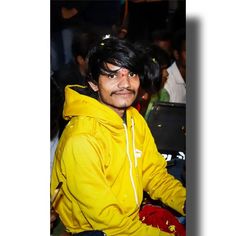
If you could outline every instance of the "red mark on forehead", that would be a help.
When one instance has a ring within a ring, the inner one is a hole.
[[[122,76],[126,76],[129,72],[130,71],[124,68],[121,68],[119,71],[120,75]]]

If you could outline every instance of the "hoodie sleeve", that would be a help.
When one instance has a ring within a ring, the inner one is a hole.
[[[80,135],[75,137],[71,137],[66,144],[62,156],[63,168],[66,175],[68,189],[73,197],[72,200],[74,204],[78,204],[84,216],[93,229],[104,231],[107,235],[113,235],[152,236],[156,235],[163,236],[173,235],[160,231],[160,229],[145,225],[137,219],[133,220],[123,213],[119,203],[112,192],[104,174],[102,160],[103,149],[102,148],[94,137],[87,135]],[[74,212],[75,216],[78,213]]]
[[[166,161],[162,155],[158,151],[152,135],[148,127],[146,125],[146,133],[144,147],[143,168],[143,178],[144,190],[149,193],[150,197],[155,200],[161,200],[165,204],[169,206],[177,211],[183,215],[185,215],[184,211],[183,211],[186,198],[186,190],[183,186],[181,182],[174,178],[172,175],[168,174],[166,167]]]

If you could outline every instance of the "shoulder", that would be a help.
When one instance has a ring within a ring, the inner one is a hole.
[[[99,142],[102,146],[103,143],[101,141],[102,133],[98,127],[100,125],[96,121],[95,119],[86,117],[73,117],[67,125],[64,130],[62,134],[59,143],[60,141],[60,150],[64,150],[65,148],[69,149],[78,150],[90,149],[92,145],[93,146],[99,146]],[[79,147],[79,149],[76,148]]]
[[[97,130],[97,126],[98,124],[94,118],[79,116],[75,116],[77,117],[73,117],[68,123],[63,132],[63,136],[64,135],[66,139],[68,139],[72,137],[84,136],[85,135],[93,137],[95,136]]]
[[[128,110],[128,111],[130,114],[130,116],[136,120],[140,120],[140,122],[144,121],[144,118],[136,108],[132,107],[131,106]]]

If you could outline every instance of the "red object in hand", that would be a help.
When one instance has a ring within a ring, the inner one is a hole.
[[[144,223],[148,225],[152,225],[152,226],[160,228],[160,230],[164,231],[168,233],[173,233],[177,236],[186,236],[186,232],[185,228],[176,218],[173,214],[166,209],[162,208],[161,207],[147,204],[142,209],[139,213],[140,220]]]

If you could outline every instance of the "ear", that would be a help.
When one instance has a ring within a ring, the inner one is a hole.
[[[93,83],[92,81],[88,81],[89,84],[93,91],[96,92],[98,91],[98,87],[97,84]]]

